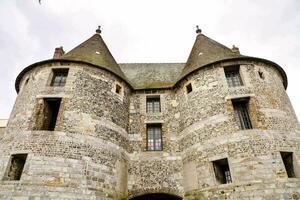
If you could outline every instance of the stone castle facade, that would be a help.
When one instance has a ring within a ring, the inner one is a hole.
[[[236,47],[230,49],[198,32],[194,46],[186,63],[136,63],[118,64],[112,56],[102,38],[99,29],[96,34],[69,52],[65,54],[62,48],[56,48],[54,58],[35,63],[25,68],[16,79],[17,98],[5,130],[1,128],[0,155],[0,199],[97,199],[101,200],[122,199],[183,199],[187,200],[218,199],[300,199],[300,129],[298,121],[286,92],[287,78],[283,69],[274,62],[264,59],[242,55]]]

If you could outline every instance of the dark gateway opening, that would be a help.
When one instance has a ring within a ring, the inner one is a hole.
[[[182,198],[174,195],[165,194],[161,193],[157,193],[153,194],[147,194],[135,197],[129,200],[182,200]]]

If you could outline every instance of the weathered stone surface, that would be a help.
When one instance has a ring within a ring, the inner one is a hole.
[[[269,62],[242,59],[238,61],[229,60],[201,68],[188,75],[171,87],[172,77],[179,77],[178,70],[174,76],[169,74],[165,80],[169,84],[167,88],[140,88],[136,90],[124,80],[106,70],[84,63],[55,60],[37,65],[24,73],[19,86],[20,90],[6,128],[0,128],[0,177],[4,177],[7,172],[12,154],[28,154],[21,179],[17,181],[0,180],[0,199],[127,199],[148,193],[169,193],[189,200],[210,199],[300,199],[300,133],[299,124],[284,87],[282,73]],[[39,124],[43,106],[39,101],[44,98],[62,98],[54,131],[41,130]],[[248,109],[253,129],[240,130],[235,116],[232,101],[241,98],[249,98]],[[162,151],[147,151],[147,124],[160,123],[162,130]],[[219,184],[214,175],[213,161],[227,158],[233,183]],[[239,65],[243,85],[238,87],[228,87],[223,67]],[[51,87],[52,69],[65,68],[69,69],[66,85],[62,87]],[[293,152],[296,178],[288,178],[280,151]],[[146,98],[153,96],[160,96],[161,112],[155,113],[146,112]],[[187,93],[186,86],[192,84],[192,92]],[[115,92],[118,84],[121,88],[119,94]],[[182,67],[182,64],[176,64],[175,68]],[[129,71],[136,68],[138,64],[134,65]],[[259,73],[263,73],[263,79]]]

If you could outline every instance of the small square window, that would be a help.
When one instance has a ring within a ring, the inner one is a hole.
[[[192,84],[190,82],[187,86],[186,84],[186,92],[188,93],[192,92],[193,88],[192,90]]]
[[[228,159],[226,158],[218,160],[214,161],[213,162],[213,166],[216,179],[219,182],[217,183],[224,184],[231,183],[232,181],[231,175],[228,163]]]
[[[147,97],[146,100],[146,110],[147,112],[154,113],[161,112],[160,98],[159,96],[157,97]]]
[[[226,67],[224,68],[225,74],[227,81],[229,87],[234,87],[241,86],[243,85],[239,70],[241,68],[238,66],[233,66],[229,67]]]
[[[27,158],[27,154],[16,154],[11,156],[9,165],[8,166],[8,170],[6,176],[2,179],[5,180],[20,180],[23,170]]]
[[[162,151],[162,137],[161,128],[161,124],[147,124],[147,150],[150,151]]]
[[[53,69],[53,75],[52,80],[50,86],[65,86],[66,82],[66,81],[68,74],[69,69]]]
[[[296,176],[294,170],[293,157],[293,153],[291,152],[280,152],[281,156],[282,159],[288,176],[290,178],[295,178]]]
[[[118,94],[121,94],[122,87],[118,84],[116,84],[116,88],[115,92]]]
[[[248,108],[247,110],[248,105],[248,101],[244,100],[240,100],[242,101],[232,101],[233,106],[236,120],[240,129],[244,130],[245,129],[252,129],[252,126],[248,112]]]

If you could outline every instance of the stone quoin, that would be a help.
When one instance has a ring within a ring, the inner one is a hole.
[[[8,122],[0,121],[0,177],[0,199],[20,199],[24,200],[47,199],[97,199],[101,200],[152,199],[202,200],[207,199],[300,199],[300,130],[299,123],[286,92],[287,80],[285,72],[278,64],[265,59],[242,55],[237,47],[229,48],[207,37],[198,28],[196,40],[186,63],[117,63],[102,38],[100,26],[94,35],[84,42],[65,54],[62,47],[56,48],[53,59],[37,62],[25,68],[17,77],[15,86],[18,94]]]

